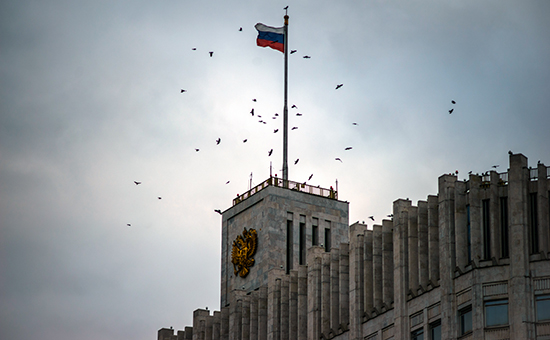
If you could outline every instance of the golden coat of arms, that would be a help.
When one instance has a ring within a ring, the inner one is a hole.
[[[254,260],[252,257],[256,251],[257,241],[257,233],[255,229],[247,230],[245,227],[241,237],[239,234],[235,240],[234,240],[231,254],[232,258],[231,262],[233,263],[234,267],[234,273],[236,277],[238,275],[244,278],[249,272],[249,268],[254,265]]]

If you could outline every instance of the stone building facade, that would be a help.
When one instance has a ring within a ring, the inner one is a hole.
[[[222,252],[221,311],[194,310],[193,325],[177,332],[165,328],[158,330],[158,340],[239,339],[300,340],[323,339],[345,340],[430,339],[550,339],[550,168],[540,163],[534,168],[528,167],[527,158],[521,154],[510,154],[510,166],[507,172],[491,171],[482,175],[470,174],[468,180],[460,181],[452,174],[440,176],[438,195],[431,195],[414,205],[408,200],[398,199],[393,204],[393,217],[369,228],[363,223],[348,224],[348,203],[337,200],[337,192],[272,178],[234,200],[232,207],[222,213]],[[245,228],[257,230],[257,249],[247,277],[237,275],[231,259],[232,242]]]

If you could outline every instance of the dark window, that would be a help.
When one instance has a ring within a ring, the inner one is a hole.
[[[501,258],[505,258],[509,257],[509,251],[508,216],[508,197],[500,197],[500,210],[501,242]]]
[[[470,205],[468,205],[466,206],[467,216],[467,254],[468,262],[469,264],[472,260],[471,255],[471,226],[470,209]]]
[[[550,295],[546,295],[542,296],[537,296],[536,299],[536,307],[537,321],[543,321],[550,320]]]
[[[330,228],[326,228],[325,231],[325,251],[328,252],[330,251],[331,247],[331,232]]]
[[[472,310],[471,306],[467,306],[469,307],[464,308],[459,311],[460,336],[461,335],[462,335],[472,331]]]
[[[490,234],[490,202],[488,199],[482,201],[482,216],[483,238],[483,255],[485,260],[491,259],[490,239],[491,235]]]
[[[414,340],[424,340],[424,336],[423,329],[419,329],[411,333],[411,339]]]
[[[300,266],[305,264],[306,254],[306,230],[305,223],[301,222],[300,221],[299,228],[299,262]]]
[[[317,218],[313,218],[312,221],[312,245],[315,246],[319,245],[319,235],[318,220]]]
[[[530,242],[530,246],[531,254],[538,253],[538,229],[537,206],[537,193],[529,193],[529,210]]]
[[[488,327],[492,326],[507,325],[508,323],[508,302],[507,298],[502,300],[486,301],[485,304],[485,325]]]
[[[286,249],[287,247],[286,256],[286,273],[288,274],[293,267],[293,221],[291,220],[287,220],[287,230],[286,232],[287,236],[287,240]]]
[[[440,320],[430,324],[430,340],[441,340],[441,322]]]

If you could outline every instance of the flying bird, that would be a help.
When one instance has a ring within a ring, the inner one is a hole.
[[[262,116],[261,115],[257,115],[257,117],[261,118]]]
[[[213,210],[221,215],[222,214],[221,210],[217,209]]]
[[[451,114],[453,114],[451,113],[455,110],[453,109],[452,109],[448,111],[450,115]]]
[[[279,116],[278,113],[275,113],[275,116]]]
[[[372,220],[373,221],[375,221],[374,216],[369,216],[368,218]]]
[[[214,52],[212,51],[209,52],[210,56],[211,57],[212,57]]]
[[[268,151],[268,156],[271,156],[273,152],[273,149],[272,149]]]
[[[305,59],[309,59],[312,57],[310,56],[306,55],[302,57]]]
[[[197,48],[193,47],[192,50],[195,51],[196,49]]]
[[[296,165],[299,161],[299,159],[296,159],[294,163]]]
[[[302,114],[301,113],[297,113],[296,116],[302,116]]]
[[[245,139],[244,138],[243,143],[246,143],[247,141],[247,139]]]
[[[258,101],[254,98],[254,99],[251,100],[254,102]]]
[[[291,131],[292,130],[298,129],[298,127],[292,127]]]
[[[355,122],[353,123],[351,124],[353,125],[357,125],[357,123]]]
[[[314,176],[312,175],[314,174],[311,174],[308,179],[309,182],[312,178]]]
[[[241,28],[240,26],[239,31],[242,31],[242,27]]]
[[[141,182],[135,181],[133,182],[137,185],[141,184]]]
[[[180,93],[188,92],[187,91],[187,90],[181,89]]]
[[[339,158],[335,158],[335,160],[337,160],[341,162],[343,161]]]
[[[293,104],[291,107],[292,108],[296,108],[297,110],[297,106]]]
[[[127,226],[130,227],[132,225],[128,223]]]
[[[342,84],[337,84],[336,89],[335,87],[336,90],[342,87],[344,85]]]
[[[221,141],[221,138],[219,138],[216,140],[216,144],[219,145]]]
[[[298,51],[296,50],[292,50],[291,49],[290,54],[296,53]]]
[[[231,182],[229,181],[228,181],[224,184],[229,184]]]
[[[351,147],[346,147],[345,150],[350,150],[353,148]]]
[[[163,198],[159,196],[158,198],[159,200]]]
[[[195,148],[195,151],[198,152],[199,152],[199,149]]]
[[[274,133],[277,133],[278,131],[278,129],[276,129],[275,128]]]
[[[452,105],[453,104],[456,104],[456,101],[455,100],[451,100]]]
[[[254,108],[252,108],[252,110],[250,112],[253,117],[254,115]]]

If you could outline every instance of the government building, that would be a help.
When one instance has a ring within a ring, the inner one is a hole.
[[[233,200],[233,205],[222,213],[221,291],[220,312],[198,309],[193,312],[193,325],[177,331],[166,328],[158,330],[158,340],[295,340],[332,339],[336,340],[439,339],[550,339],[550,168],[540,163],[531,168],[525,155],[510,153],[508,172],[491,171],[482,175],[472,174],[464,182],[451,173],[438,178],[438,193],[416,203],[403,199],[394,200],[392,217],[370,227],[362,223],[349,224],[348,202],[338,200],[338,192],[272,177]]]

